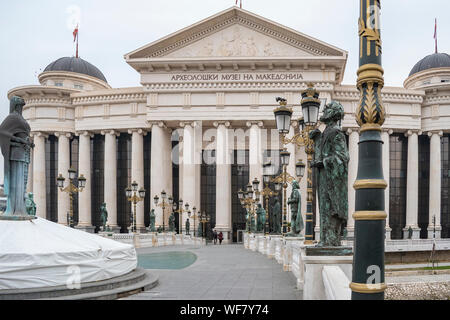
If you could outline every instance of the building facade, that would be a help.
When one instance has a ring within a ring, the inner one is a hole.
[[[293,120],[301,116],[301,93],[311,81],[320,93],[322,105],[336,99],[344,106],[346,115],[341,128],[347,133],[350,156],[349,171],[349,219],[347,228],[350,235],[353,230],[354,194],[353,185],[357,175],[359,133],[354,114],[359,102],[359,93],[355,86],[342,84],[348,53],[340,49],[242,9],[233,7],[125,55],[125,61],[141,75],[141,87],[112,89],[99,69],[80,58],[62,58],[50,64],[39,77],[40,85],[18,87],[9,91],[8,96],[18,95],[25,99],[24,117],[30,122],[35,146],[32,159],[28,189],[34,193],[38,216],[66,225],[70,197],[57,189],[56,178],[72,167],[87,178],[87,187],[74,198],[75,220],[79,228],[92,232],[98,231],[100,224],[100,206],[105,201],[108,212],[108,224],[117,231],[126,232],[130,223],[132,208],[125,195],[125,189],[134,181],[147,190],[145,200],[137,205],[137,227],[143,231],[149,223],[149,211],[155,208],[158,224],[167,226],[171,205],[163,211],[152,199],[164,190],[177,202],[181,199],[199,212],[207,212],[211,218],[210,227],[223,232],[227,240],[236,242],[238,230],[245,229],[245,214],[236,193],[256,177],[262,182],[262,164],[267,161],[278,162],[281,145],[274,118],[275,97],[284,97],[295,110]],[[436,53],[420,61],[412,70],[403,88],[385,87],[382,92],[387,116],[383,131],[383,159],[384,175],[389,184],[385,197],[388,216],[387,238],[396,239],[408,238],[412,229],[412,238],[450,237],[450,55]],[[300,159],[306,160],[305,148],[288,145],[291,156],[288,172],[295,177],[295,162]],[[306,208],[306,179],[301,179],[303,213]],[[176,213],[176,224],[185,225],[186,213],[180,218]],[[290,136],[299,131],[297,123],[293,121]],[[191,228],[197,228],[198,222],[191,217]]]

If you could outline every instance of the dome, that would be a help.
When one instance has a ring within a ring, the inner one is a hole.
[[[55,61],[50,64],[45,68],[44,72],[51,71],[63,71],[72,72],[76,73],[83,74],[94,77],[103,81],[107,82],[106,78],[100,70],[96,67],[90,63],[80,58],[72,57],[64,57]]]
[[[409,76],[413,76],[412,75],[429,69],[450,67],[450,55],[449,55],[445,53],[434,53],[436,54],[429,55],[424,58],[417,63],[413,68],[410,73]]]

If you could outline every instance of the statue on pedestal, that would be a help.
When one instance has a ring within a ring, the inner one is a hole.
[[[188,217],[185,224],[186,234],[186,235],[190,235],[190,222]]]
[[[101,214],[100,219],[101,217],[102,225],[102,231],[106,231],[106,225],[108,218],[108,213],[106,207],[106,203],[103,203],[101,206],[100,210]]]
[[[326,247],[337,247],[341,245],[343,230],[347,222],[348,214],[348,166],[349,156],[345,136],[338,125],[338,121],[343,119],[344,115],[344,110],[342,105],[337,102],[333,101],[326,105],[320,121],[326,125],[326,129],[321,134],[316,131],[311,132],[310,137],[317,139],[320,134],[320,143],[317,147],[319,154],[318,158],[313,161],[312,166],[317,168],[319,185],[318,193],[319,197],[320,219],[320,241],[319,246]]]
[[[201,237],[199,238],[203,237],[203,223],[199,223],[198,225],[197,232],[197,237]]]
[[[169,218],[169,232],[174,232],[175,228],[175,217],[173,213],[172,213]]]
[[[155,209],[152,209],[150,212],[149,217],[150,215],[150,223],[149,228],[150,232],[154,232],[156,231],[155,226],[155,221],[156,217],[155,213]]]
[[[290,196],[288,200],[288,204],[291,210],[291,232],[287,234],[287,236],[294,237],[299,237],[301,232],[304,228],[304,224],[301,212],[301,196],[299,190],[299,184],[297,180],[294,180],[292,184],[292,191]]]
[[[252,233],[256,233],[257,229],[256,228],[255,214],[251,214],[250,221],[251,219],[250,226],[250,232]]]
[[[31,193],[28,193],[28,197],[25,202],[27,214],[31,216],[35,216],[36,214],[36,205],[33,198],[33,193],[29,192]]]
[[[24,100],[20,97],[14,96],[10,101],[10,113],[0,126],[0,145],[2,154],[4,158],[4,192],[7,197],[7,207],[4,216],[27,216],[27,211],[25,206],[26,192],[26,188],[28,180],[28,168],[30,161],[30,151],[34,146],[30,139],[30,127],[26,120],[22,117],[22,111],[25,104]]]
[[[257,218],[257,223],[256,232],[258,232],[259,233],[264,231],[265,222],[266,218],[266,212],[265,210],[259,202],[256,212]]]
[[[272,208],[272,234],[281,234],[281,208],[278,197],[277,196],[274,200],[274,205]]]

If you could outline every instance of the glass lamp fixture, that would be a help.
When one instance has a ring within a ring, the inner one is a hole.
[[[310,126],[314,126],[317,124],[321,102],[319,98],[319,93],[314,89],[314,85],[311,83],[307,83],[308,88],[302,92],[302,100],[301,102],[304,121],[305,125]]]
[[[274,113],[276,121],[277,128],[280,134],[288,134],[290,130],[291,120],[293,112],[292,108],[287,107],[287,100],[279,97],[275,99],[279,102],[280,106],[274,110]]]
[[[173,211],[177,211],[177,204],[175,203],[174,202],[172,206],[173,210]]]
[[[154,204],[157,205],[158,205],[159,201],[159,199],[158,195],[155,195],[154,200]]]
[[[189,206],[190,206],[187,202],[185,205],[185,210],[188,211],[189,211]]]
[[[138,183],[135,181],[134,181],[131,186],[132,186],[132,191],[138,191]]]
[[[296,173],[297,177],[303,177],[305,173],[305,168],[306,168],[305,164],[301,161],[303,160],[299,160],[296,165]]]
[[[284,150],[280,152],[281,162],[282,165],[284,166],[284,165],[288,166],[289,164],[290,157],[290,153],[288,151]]]
[[[192,210],[193,214],[195,215],[195,214],[197,210],[198,209],[194,206]]]
[[[238,192],[238,198],[239,200],[243,200],[244,198],[244,193],[241,188]]]
[[[64,185],[65,179],[62,175],[63,174],[59,174],[58,178],[57,179],[57,183],[58,187],[62,189],[63,187],[64,189]]]
[[[275,182],[274,186],[276,191],[280,191],[282,187],[282,184],[279,182]]]
[[[168,200],[169,202],[169,204],[173,204],[174,201],[172,196],[169,196]]]
[[[81,189],[82,187],[82,189],[86,187],[86,183],[87,179],[85,178],[83,174],[82,173],[78,179],[79,185]]]
[[[139,191],[139,197],[141,198],[145,198],[146,190],[143,188],[142,187]]]
[[[68,170],[69,178],[70,180],[74,180],[76,177],[76,170],[72,167],[69,169]]]
[[[181,198],[179,201],[179,207],[181,208],[182,207],[184,202],[183,201]]]
[[[161,192],[161,196],[163,200],[166,200],[167,198],[167,194],[164,190]]]
[[[125,192],[127,197],[130,198],[132,197],[132,190],[129,186],[128,188],[126,188]]]
[[[267,162],[263,165],[263,175],[267,175],[268,176],[272,175],[271,165],[271,161]]]
[[[263,179],[264,184],[269,184],[270,182],[270,176],[269,175],[265,175],[264,174]]]
[[[257,192],[259,191],[259,187],[260,181],[256,178],[255,178],[252,183],[253,189],[256,193]]]

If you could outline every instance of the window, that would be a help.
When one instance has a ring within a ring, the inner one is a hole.
[[[390,137],[390,188],[389,198],[390,202],[389,213],[389,225],[392,229],[391,236],[392,239],[403,239],[403,229],[406,224],[406,198],[407,176],[407,165],[408,139],[402,134],[393,134]]]
[[[240,201],[238,198],[238,191],[241,189],[245,191],[245,187],[249,182],[249,150],[234,150],[234,159],[231,170],[232,188],[232,236],[233,242],[237,242],[237,234],[238,230],[245,230],[246,222],[246,214],[245,209],[241,206]]]
[[[201,170],[201,213],[205,212],[211,217],[210,225],[205,226],[208,239],[211,239],[211,227],[214,227],[216,224],[216,166],[215,162],[216,150],[203,150]],[[198,219],[196,222],[196,228],[197,226]],[[192,204],[190,208],[192,210]]]
[[[429,213],[429,190],[430,168],[430,140],[428,136],[422,135],[418,139],[419,145],[419,177],[418,202],[418,224],[421,230],[420,232],[420,236],[423,240],[427,238],[427,232]]]
[[[441,203],[441,223],[442,229],[441,234],[441,238],[450,238],[450,205],[449,201],[450,199],[450,150],[449,146],[450,142],[450,134],[445,134],[441,139]]]
[[[45,156],[46,178],[46,209],[47,211],[46,216],[47,220],[54,222],[58,222],[58,192],[60,192],[57,187],[58,167],[58,138],[51,134],[45,142]],[[69,184],[68,183],[68,176],[67,172],[60,172],[66,178],[65,185]]]
[[[79,90],[83,90],[83,85],[81,84],[74,84],[74,88]]]
[[[104,200],[104,156],[105,136],[96,133],[91,141],[91,150],[90,148],[91,156],[91,201],[92,225],[96,227],[96,232],[98,232],[102,223],[100,217],[100,208]]]
[[[55,82],[55,86],[59,87],[63,87],[63,82]]]
[[[131,147],[132,147],[130,134],[121,133],[117,140],[117,218],[118,224],[121,228],[121,233],[128,233],[128,227],[130,226],[132,213],[131,203],[127,199],[125,193],[125,189],[131,185]]]

